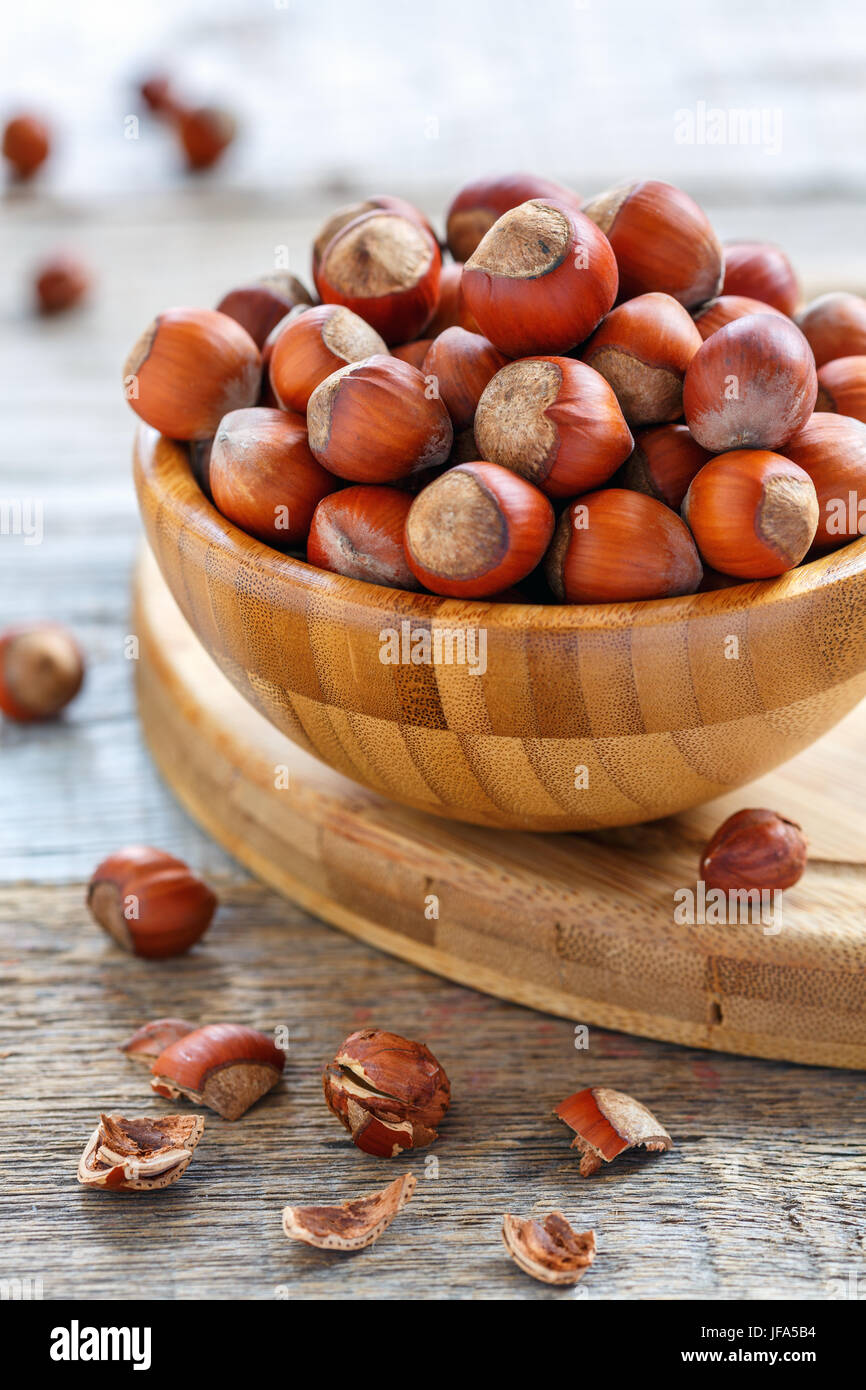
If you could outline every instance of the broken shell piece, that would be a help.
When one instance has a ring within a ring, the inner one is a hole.
[[[228,1120],[237,1120],[278,1082],[285,1064],[285,1055],[266,1034],[239,1025],[215,1024],[197,1029],[171,1043],[152,1064],[154,1080],[150,1083],[154,1092],[169,1099],[182,1095],[199,1104],[204,1104]]]
[[[395,1157],[403,1150],[429,1146],[438,1136],[438,1127],[450,1105],[450,1083],[440,1063],[425,1045],[379,1029],[366,1029],[350,1034],[323,1073],[323,1087],[327,1105],[349,1131],[356,1146],[378,1157]]]
[[[173,1042],[195,1030],[196,1025],[185,1020],[177,1018],[162,1018],[140,1026],[119,1048],[132,1060],[143,1063],[148,1066]]]
[[[204,1129],[204,1117],[197,1115],[175,1115],[156,1118],[127,1118],[114,1114],[101,1114],[99,1124],[88,1142],[78,1166],[78,1181],[86,1186],[127,1191],[149,1191],[166,1187],[177,1181],[189,1164]]]
[[[591,1231],[577,1233],[559,1211],[549,1213],[542,1224],[534,1220],[520,1218],[507,1214],[503,1217],[502,1236],[507,1251],[522,1270],[539,1281],[555,1285],[572,1285],[578,1282],[592,1263],[596,1252],[595,1232]]]
[[[375,1242],[414,1193],[417,1181],[411,1173],[407,1173],[379,1191],[348,1202],[332,1206],[285,1207],[283,1211],[283,1228],[287,1237],[318,1248],[346,1251],[362,1249]]]
[[[578,1092],[567,1098],[556,1107],[554,1113],[574,1131],[576,1136],[571,1145],[583,1154],[579,1167],[580,1175],[589,1176],[628,1148],[641,1146],[650,1151],[665,1151],[672,1147],[671,1137],[648,1108],[625,1093],[605,1087],[593,1087]]]

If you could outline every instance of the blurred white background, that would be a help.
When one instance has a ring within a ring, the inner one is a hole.
[[[143,4],[120,0],[31,0],[6,12],[0,78],[3,105],[44,108],[62,134],[62,148],[52,167],[51,192],[71,200],[149,195],[182,179],[176,149],[136,97],[137,79],[153,69],[168,71],[183,89],[234,108],[242,125],[240,138],[223,165],[198,183],[282,200],[324,193],[421,190],[441,196],[479,172],[526,167],[571,182],[585,195],[633,173],[670,178],[710,201],[854,196],[866,186],[866,9],[860,0],[652,0],[366,0],[155,0]],[[138,140],[124,138],[124,116],[143,114]],[[721,143],[700,141],[715,120]],[[686,127],[690,115],[697,125],[690,142]]]

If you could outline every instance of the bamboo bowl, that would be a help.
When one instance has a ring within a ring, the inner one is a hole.
[[[346,776],[398,802],[448,818],[491,826],[539,831],[578,831],[639,823],[684,810],[753,780],[811,744],[866,695],[866,538],[780,578],[682,598],[618,605],[547,606],[461,601],[386,589],[333,575],[275,551],[240,531],[210,506],[193,477],[185,448],[141,425],[135,441],[135,480],[147,537],[173,596],[206,650],[244,696],[292,740]],[[414,651],[419,662],[381,659]]]

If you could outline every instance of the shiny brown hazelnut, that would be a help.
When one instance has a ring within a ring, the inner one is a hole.
[[[195,876],[183,861],[155,848],[134,846],[116,852],[97,865],[88,885],[87,904],[93,918],[120,946],[134,954],[153,959],[175,956],[188,950],[207,931],[217,906],[217,898],[204,882]]]
[[[668,423],[640,431],[635,435],[635,447],[623,467],[621,475],[622,485],[655,498],[676,511],[680,508],[690,483],[711,456],[692,437],[686,425],[674,423]]]
[[[705,848],[700,865],[700,876],[708,888],[725,891],[748,890],[769,891],[786,889],[794,885],[803,874],[807,860],[807,843],[799,825],[767,809],[745,809],[729,817],[717,830]]]
[[[298,279],[287,271],[261,276],[257,281],[230,291],[217,304],[216,309],[232,318],[246,329],[261,350],[271,331],[298,305],[308,306],[313,303],[310,294]]]
[[[601,374],[613,389],[628,425],[635,427],[675,420],[682,416],[683,379],[690,362],[702,345],[702,338],[687,310],[669,295],[655,292],[638,296],[615,307],[604,319],[581,351],[581,359]]]
[[[22,624],[0,633],[0,712],[21,723],[55,718],[78,694],[84,679],[84,662],[80,648],[71,635],[58,624],[46,622],[35,624]]]
[[[796,321],[812,348],[818,369],[836,358],[866,355],[866,299],[859,295],[841,292],[831,292],[812,300],[796,315]]]
[[[421,369],[429,389],[436,389],[450,416],[455,431],[460,432],[472,424],[480,397],[491,379],[509,360],[483,336],[458,327],[447,328],[433,340],[425,356]]]
[[[340,304],[318,305],[291,318],[263,350],[263,359],[268,357],[270,382],[277,402],[283,409],[306,412],[311,394],[322,381],[345,365],[375,355],[388,355],[388,349],[382,337],[355,313]]]
[[[785,252],[774,244],[756,241],[732,241],[724,245],[724,280],[721,295],[739,295],[749,297],[768,304],[786,315],[793,315],[800,298],[800,290],[795,272]]]
[[[785,444],[785,456],[807,472],[815,487],[818,500],[819,518],[813,544],[819,550],[830,550],[866,534],[866,423],[851,417],[816,411],[803,427]]]

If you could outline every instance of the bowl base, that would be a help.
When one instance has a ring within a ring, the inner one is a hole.
[[[586,835],[509,832],[442,820],[398,805],[345,779],[290,742],[249,705],[217,668],[188,626],[148,551],[139,564],[135,585],[135,630],[140,637],[139,700],[144,730],[158,767],[189,813],[250,871],[330,924],[434,973],[522,1004],[589,1024],[693,1046],[819,1065],[866,1068],[866,814],[861,793],[866,780],[866,703],[792,762],[735,793],[666,820]],[[811,863],[801,883],[785,894],[783,919],[725,925],[678,922],[676,916],[701,915],[700,897],[691,898],[701,846],[724,817],[743,806],[769,806],[802,823],[810,839]]]

